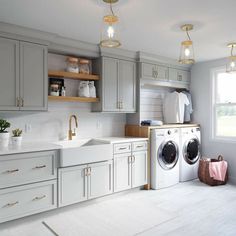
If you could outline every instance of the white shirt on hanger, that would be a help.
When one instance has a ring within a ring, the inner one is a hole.
[[[163,111],[164,119],[165,123],[183,123],[184,121],[184,113],[185,105],[189,105],[189,101],[186,95],[182,93],[179,93],[175,91],[175,92],[167,94],[164,100],[163,105]]]
[[[185,104],[186,106],[189,105],[189,100],[186,94],[185,94],[181,92],[180,94],[179,92],[179,123],[184,123],[184,118],[185,108]]]

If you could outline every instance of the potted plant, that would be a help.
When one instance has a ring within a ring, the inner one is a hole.
[[[9,143],[9,136],[10,136],[8,131],[6,129],[10,127],[10,123],[3,119],[0,119],[0,147],[7,147]]]
[[[13,130],[12,131],[12,135],[13,133],[12,140],[12,145],[16,147],[22,146],[21,145],[22,141],[22,135],[21,137],[22,133],[22,130],[18,128]]]

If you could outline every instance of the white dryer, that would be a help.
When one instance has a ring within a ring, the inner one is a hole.
[[[198,177],[198,170],[200,155],[200,144],[201,142],[200,127],[193,127],[189,128],[185,127],[186,128],[180,128],[180,159],[179,163],[180,167],[180,182],[183,182],[195,179]]]
[[[169,129],[153,129],[151,132],[151,189],[158,189],[168,187],[173,185],[179,183],[179,160],[178,162],[179,156],[179,129],[175,128]]]

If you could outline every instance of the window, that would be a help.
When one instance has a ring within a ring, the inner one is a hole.
[[[213,138],[235,139],[236,141],[236,74],[225,73],[225,69],[221,69],[219,70],[214,70],[213,77],[213,101],[212,105],[213,109]]]

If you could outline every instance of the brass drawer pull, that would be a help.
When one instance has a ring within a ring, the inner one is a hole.
[[[37,166],[33,169],[39,169],[46,168],[46,165],[40,165],[42,166]]]
[[[20,203],[17,201],[15,202],[6,204],[4,207],[12,207]]]
[[[128,148],[126,147],[121,148],[123,147],[119,148],[119,150],[126,150]]]
[[[16,99],[16,106],[19,107],[20,107],[20,100],[18,96]]]
[[[135,161],[135,156],[132,156],[131,158],[131,162],[134,163]]]
[[[21,98],[21,107],[24,107],[24,100],[25,99]]]
[[[129,164],[132,163],[132,156],[129,156],[128,158],[128,162]]]
[[[11,170],[7,170],[6,173],[10,173],[8,174],[14,173],[19,171],[19,169],[15,169]]]
[[[90,176],[91,174],[91,167],[88,167],[87,170],[87,176]]]
[[[144,147],[142,146],[144,145],[138,145],[135,147],[140,148]]]
[[[46,195],[42,195],[44,196],[36,197],[32,200],[35,201],[43,199],[47,196]]]

